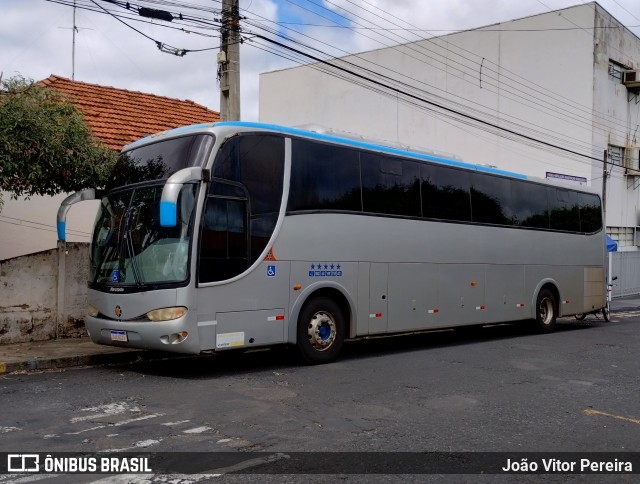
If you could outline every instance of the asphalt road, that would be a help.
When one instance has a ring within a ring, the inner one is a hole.
[[[505,325],[470,333],[449,331],[348,343],[339,362],[322,366],[301,366],[288,350],[276,350],[242,354],[237,353],[135,364],[11,375],[0,377],[0,452],[281,452],[315,452],[328,469],[339,468],[328,452],[626,452],[640,451],[640,313],[615,313],[612,322],[563,320],[552,335],[531,334],[521,326]],[[262,482],[399,482],[403,481],[490,482],[639,482],[636,476],[593,476],[530,475],[486,476],[370,475],[260,476]],[[195,475],[97,476],[42,476],[0,475],[0,483],[11,482],[203,482],[246,482],[247,475],[214,477],[212,471]]]

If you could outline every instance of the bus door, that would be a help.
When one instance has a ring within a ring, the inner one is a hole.
[[[237,276],[246,270],[249,265],[248,200],[243,188],[235,184],[227,182],[217,182],[212,188],[206,202],[201,231],[199,262],[199,282],[206,282],[222,281]]]

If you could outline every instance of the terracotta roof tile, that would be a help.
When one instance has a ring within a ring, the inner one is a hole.
[[[219,113],[211,110],[190,100],[181,100],[133,91],[75,81],[59,76],[52,75],[38,83],[42,86],[48,87],[68,96],[83,114],[86,122],[91,126],[94,135],[110,148],[117,150],[138,139],[155,133],[185,125],[209,122],[216,122],[220,120]]]

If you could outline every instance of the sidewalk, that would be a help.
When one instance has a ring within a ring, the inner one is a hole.
[[[81,366],[90,366],[106,364],[123,364],[171,357],[173,354],[143,350],[121,348],[94,344],[88,337],[0,345],[0,375],[21,371],[56,369]],[[611,312],[640,309],[640,295],[614,299],[611,303]]]
[[[633,296],[629,296],[617,298],[612,300],[610,304],[610,308],[612,312],[618,311],[635,310],[640,309],[640,295],[635,295]]]
[[[105,364],[122,364],[159,357],[160,353],[143,350],[120,348],[94,344],[88,337],[0,345],[0,375],[10,373],[22,371],[54,369],[82,366],[89,366]],[[165,358],[168,354],[162,354]]]

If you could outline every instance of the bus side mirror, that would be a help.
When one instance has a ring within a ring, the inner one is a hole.
[[[61,241],[66,241],[66,215],[73,204],[83,201],[96,199],[96,189],[87,189],[75,193],[69,196],[62,202],[57,214],[57,225],[58,239]]]
[[[182,188],[185,183],[194,182],[198,182],[203,180],[208,181],[210,171],[199,167],[190,167],[178,171],[169,178],[163,188],[160,204],[160,225],[163,227],[175,227],[177,223],[177,203],[178,197]]]

